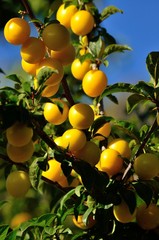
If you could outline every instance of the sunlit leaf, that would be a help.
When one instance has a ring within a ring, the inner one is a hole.
[[[139,94],[131,94],[133,95],[129,96],[126,102],[126,106],[128,114],[129,113],[131,113],[138,104],[144,101],[147,101],[147,98]]]
[[[16,229],[12,231],[8,233],[8,234],[5,240],[17,240],[17,237],[18,229]]]
[[[117,13],[122,13],[124,12],[120,9],[114,6],[109,6],[105,8],[104,8],[102,12],[101,13],[100,20],[102,21],[109,17],[111,15]]]
[[[150,85],[147,83],[143,81],[139,81],[137,84],[133,85],[134,84],[124,83],[116,83],[112,85],[108,86],[107,87],[104,91],[100,96],[98,99],[98,103],[99,102],[103,99],[103,97],[109,96],[110,94],[123,92],[128,93],[140,94],[141,95],[146,98],[147,96],[147,100],[153,98],[154,92],[154,88]]]
[[[126,50],[131,50],[131,48],[129,46],[125,45],[113,44],[111,44],[107,46],[104,51],[103,56],[104,57],[106,57],[111,54],[117,52],[124,52]]]
[[[70,190],[68,193],[67,192],[61,200],[60,205],[61,210],[65,204],[66,201],[70,199],[70,197],[74,195],[75,193],[75,189]]]
[[[149,53],[146,59],[147,68],[150,74],[154,80],[155,81],[155,85],[157,85],[159,80],[159,52],[152,52],[150,53]]]
[[[44,164],[46,165],[45,161],[47,154],[47,152],[44,157],[37,158],[34,160],[30,166],[29,171],[29,175],[32,187],[37,190],[38,189],[41,177],[41,174],[42,170],[41,171],[42,166],[40,169],[40,163],[44,165]],[[44,169],[44,166],[43,167]]]
[[[31,87],[29,82],[26,81],[22,83],[22,88],[24,92],[31,93]]]
[[[89,48],[94,57],[99,58],[101,57],[101,52],[103,48],[103,41],[101,37],[99,37],[97,41],[91,42],[89,42]]]
[[[39,85],[44,84],[48,78],[49,78],[53,75],[51,74],[58,73],[58,70],[48,67],[44,67],[38,72],[37,77]]]
[[[6,240],[6,237],[8,233],[9,229],[9,225],[1,225],[0,228],[0,239],[2,240]]]

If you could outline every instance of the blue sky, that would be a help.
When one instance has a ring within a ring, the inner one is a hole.
[[[108,5],[114,5],[124,11],[124,14],[117,13],[105,20],[103,24],[106,27],[107,31],[115,37],[118,43],[128,45],[134,50],[123,53],[113,54],[109,59],[109,67],[105,70],[108,76],[109,84],[117,82],[125,82],[134,83],[140,80],[149,81],[149,75],[146,68],[145,59],[149,52],[159,50],[159,33],[158,29],[159,23],[158,13],[159,7],[159,0],[96,0],[97,4],[101,9]],[[5,41],[3,37],[3,33],[1,31],[0,36],[0,68],[4,69],[7,74],[14,73],[14,67],[20,64],[20,56],[19,51],[20,47],[10,45]],[[2,80],[2,74],[1,76],[1,82]]]
[[[158,29],[159,23],[158,13],[159,7],[159,0],[113,0],[99,1],[103,8],[105,2],[109,5],[114,5],[123,10],[125,12],[122,14],[116,14],[110,17],[104,23],[104,25],[108,31],[115,37],[120,44],[126,44],[130,46],[133,50],[129,52],[129,51],[122,54],[117,54],[116,58],[110,58],[113,62],[110,61],[110,65],[107,69],[110,81],[114,82],[136,82],[140,80],[149,81],[149,75],[146,68],[145,60],[149,52],[154,51],[159,51],[159,33]]]

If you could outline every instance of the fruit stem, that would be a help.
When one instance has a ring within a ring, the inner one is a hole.
[[[65,96],[71,107],[72,106],[75,104],[75,103],[73,98],[70,92],[70,90],[66,79],[66,75],[62,80],[62,88],[63,86]]]
[[[28,1],[29,0],[21,0],[21,2],[24,7],[26,11],[26,15],[27,13],[28,15],[29,16],[32,21],[33,19],[33,22],[38,31],[40,31],[42,25],[40,23],[35,16],[32,10]]]

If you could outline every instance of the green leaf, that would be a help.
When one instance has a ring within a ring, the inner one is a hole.
[[[138,195],[147,205],[147,206],[149,205],[151,201],[153,196],[153,192],[150,186],[149,187],[146,183],[140,182],[135,182],[137,183],[133,183],[133,185]]]
[[[127,83],[116,83],[112,85],[108,86],[107,87],[97,100],[99,103],[103,98],[104,97],[109,96],[110,94],[123,92],[130,93],[134,93],[142,95],[145,97],[147,97],[147,100],[153,96],[154,88],[143,81],[141,81],[134,85]]]
[[[149,98],[155,99],[154,98],[154,88],[151,83],[148,83],[144,81],[140,81],[134,86],[139,89],[140,89],[140,94],[141,94],[146,97]]]
[[[81,195],[81,190],[83,190],[83,185],[78,185],[75,189],[75,193],[79,198]]]
[[[32,187],[36,190],[38,189],[41,178],[41,174],[42,170],[40,168],[39,163],[43,162],[41,163],[43,163],[46,158],[47,152],[44,157],[36,158],[32,163],[29,168],[29,175]],[[47,164],[45,163],[44,163],[45,165]]]
[[[50,4],[49,9],[48,15],[47,18],[51,18],[51,17],[58,9],[62,3],[62,1],[61,0],[58,0],[54,1]]]
[[[69,177],[71,172],[72,168],[70,165],[69,161],[65,160],[63,160],[61,164],[61,167],[63,172],[66,177]]]
[[[118,100],[117,97],[111,94],[106,96],[108,97],[107,98],[111,101],[116,104],[118,104]]]
[[[57,216],[53,213],[47,213],[41,216],[37,219],[37,223],[41,223],[45,222],[45,225],[49,226],[53,221],[56,217]]]
[[[101,57],[101,53],[103,48],[103,41],[101,37],[99,37],[97,41],[93,42],[94,41],[90,42],[89,43],[89,48],[94,57],[99,58]]]
[[[120,193],[124,201],[125,201],[129,208],[131,214],[135,211],[137,203],[136,200],[136,196],[134,191],[124,188],[122,188],[121,190],[120,188]]]
[[[72,240],[85,239],[87,239],[88,235],[83,232],[81,232],[76,234],[70,239]],[[82,238],[81,239],[81,237],[82,237]]]
[[[5,73],[0,67],[0,73],[5,74]]]
[[[133,95],[129,96],[126,102],[126,106],[128,114],[129,113],[131,113],[138,104],[144,101],[147,101],[147,98],[139,94],[135,93],[136,94],[131,94]]]
[[[17,95],[18,91],[16,89],[8,86],[4,87],[0,89],[2,91],[8,91],[12,92],[12,94],[16,93]]]
[[[125,92],[137,92],[137,93],[141,91],[137,89],[134,85],[127,83],[118,83],[111,85],[107,86],[107,87],[101,95],[97,98],[97,102],[101,103],[99,102],[105,97],[110,95],[114,93]]]
[[[93,60],[94,59],[92,55],[93,54],[87,53],[83,55],[80,55],[79,58],[81,63],[88,59],[91,60]]]
[[[7,202],[6,200],[1,200],[0,203],[0,208],[2,208],[4,204],[8,203]]]
[[[51,101],[56,105],[57,105],[58,108],[61,113],[62,114],[64,110],[64,106],[63,102],[56,100]]]
[[[146,59],[147,68],[150,74],[154,80],[155,81],[155,85],[157,85],[159,80],[159,52],[152,52],[150,53],[149,53]]]
[[[142,139],[144,139],[150,128],[147,124],[146,124],[142,125],[142,126],[139,131],[140,137]]]
[[[93,122],[93,123],[91,127],[92,134],[94,135],[97,131],[98,129],[102,127],[105,123],[109,122],[114,119],[112,117],[102,116],[98,118]]]
[[[24,92],[31,93],[31,87],[29,82],[26,81],[22,83],[22,88]]]
[[[30,221],[25,222],[20,225],[20,229],[23,233],[24,232],[29,228],[34,227],[39,227],[50,226],[48,225],[52,224],[53,221],[56,217],[56,215],[52,213],[47,213],[43,215],[38,218],[34,218],[29,220]]]
[[[105,58],[109,55],[116,52],[124,52],[126,50],[132,50],[129,46],[125,45],[113,44],[108,45],[105,49],[103,54],[103,58]]]
[[[88,218],[91,213],[92,213],[93,207],[90,207],[90,209],[89,207],[83,215],[82,220],[85,225],[87,225]]]
[[[58,73],[58,70],[54,69],[50,67],[44,67],[38,72],[37,77],[39,85],[40,87],[40,85],[45,83],[47,79],[51,77],[53,75],[51,74]]]
[[[109,176],[105,173],[103,173],[99,171],[95,168],[91,167],[91,165],[90,164],[86,162],[81,160],[82,161],[74,161],[72,164],[73,168],[81,177],[83,184],[91,196],[101,203],[105,202],[106,197],[105,194],[105,190],[107,185],[109,181]],[[99,187],[100,185],[100,189]]]
[[[71,189],[68,193],[65,194],[60,203],[60,206],[61,210],[62,210],[64,206],[66,201],[70,199],[72,195],[73,196],[75,193],[75,189]]]
[[[111,15],[117,13],[122,13],[124,12],[120,9],[114,6],[109,6],[105,8],[104,8],[102,12],[101,13],[100,20],[102,21],[109,17]]]
[[[14,229],[16,230],[11,231],[7,236],[5,240],[16,240],[17,238],[18,229]]]
[[[21,81],[19,77],[15,74],[12,74],[5,77],[17,83],[21,84]]]
[[[7,235],[9,230],[9,225],[1,225],[0,228],[0,239],[2,240],[6,240]]]
[[[119,134],[119,130],[121,130],[122,134],[124,133],[129,136],[133,139],[134,139],[138,142],[139,131],[138,130],[136,126],[137,125],[133,123],[128,121],[120,120],[114,120],[113,127],[116,128],[116,132],[114,128],[114,133],[118,134],[117,135]]]

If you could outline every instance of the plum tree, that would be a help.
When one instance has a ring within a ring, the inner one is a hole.
[[[103,27],[103,23],[111,15],[123,12],[118,7],[107,5],[103,10],[99,11],[97,2],[84,0],[76,1],[63,0],[47,1],[36,1],[20,0],[21,5],[17,11],[18,17],[10,17],[4,27],[4,38],[14,48],[20,47],[21,61],[20,66],[25,73],[23,77],[15,73],[7,76],[13,85],[0,88],[0,183],[1,198],[0,239],[56,239],[60,240],[81,239],[158,239],[157,231],[159,226],[158,212],[159,196],[159,127],[159,110],[158,86],[159,52],[150,52],[146,59],[146,64],[150,77],[150,82],[140,81],[134,84],[117,82],[111,85],[106,69],[109,65],[113,64],[111,54],[131,50],[130,46],[118,44],[113,36]],[[114,110],[109,108],[108,99],[115,104],[119,103],[116,93],[129,93],[126,103],[125,112],[129,113],[129,121],[121,116],[120,120],[114,117]],[[21,212],[26,214],[14,224],[12,223],[13,216]],[[30,25],[37,30],[37,37],[30,35]],[[37,11],[38,6],[42,6],[42,16]],[[140,103],[144,104],[144,110],[140,113]],[[7,1],[10,10],[12,8],[11,1]],[[137,114],[130,115],[131,111]],[[106,114],[108,108],[110,115]],[[4,12],[4,17],[8,13]],[[0,73],[4,73],[1,68]]]

